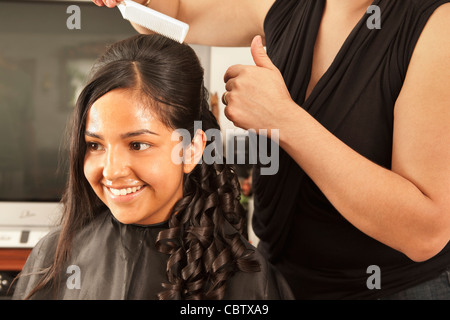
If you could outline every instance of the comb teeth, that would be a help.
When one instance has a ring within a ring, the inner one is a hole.
[[[128,20],[167,37],[180,43],[184,41],[188,31],[189,25],[185,23],[132,1],[124,0],[117,5],[124,19]]]

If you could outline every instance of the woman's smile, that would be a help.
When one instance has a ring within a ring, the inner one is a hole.
[[[143,185],[136,187],[116,188],[108,187],[104,187],[105,192],[113,201],[118,202],[126,202],[131,201],[135,199],[144,191],[145,185]]]
[[[139,187],[116,188],[108,187],[112,194],[116,196],[124,196],[132,193],[136,193],[136,191],[139,191],[142,187],[143,186],[139,186]]]

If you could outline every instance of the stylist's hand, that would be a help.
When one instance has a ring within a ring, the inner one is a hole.
[[[91,0],[98,6],[102,6],[106,5],[108,7],[112,8],[116,6],[119,1],[117,0]]]
[[[235,65],[230,67],[226,72],[224,77],[226,93],[224,98],[226,103],[225,112],[226,117],[230,120],[237,126],[246,130],[253,129],[258,132],[262,129],[280,129],[283,124],[289,117],[293,109],[298,107],[292,100],[283,78],[280,72],[267,55],[262,44],[261,37],[257,35],[253,40],[251,46],[251,53],[256,66]],[[270,130],[267,133],[270,137]]]
[[[120,1],[121,0],[91,0],[98,6],[102,6],[106,5],[107,7],[112,8],[116,6]],[[143,4],[147,2],[146,0],[132,0],[140,4]]]

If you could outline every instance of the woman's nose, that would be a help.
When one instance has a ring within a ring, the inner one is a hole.
[[[112,181],[116,179],[128,176],[131,172],[129,162],[125,154],[119,150],[115,148],[108,148],[107,153],[106,151],[103,170],[103,175],[107,180]]]

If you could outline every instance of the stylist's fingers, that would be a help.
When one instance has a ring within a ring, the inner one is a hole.
[[[98,6],[102,6],[106,5],[107,7],[112,8],[116,6],[119,1],[113,0],[91,0]]]
[[[236,79],[234,78],[232,78],[228,80],[225,85],[225,90],[228,91],[232,91],[235,86]]]
[[[230,120],[235,126],[239,126],[239,123],[235,120],[240,118],[237,113],[239,113],[239,109],[236,108],[232,106],[226,105],[225,104],[224,113],[225,117]]]
[[[107,7],[112,8],[113,8],[117,5],[118,1],[114,0],[104,0],[105,3]]]
[[[98,6],[102,6],[106,5],[106,0],[91,0]]]
[[[237,77],[242,71],[242,70],[246,68],[246,66],[238,64],[237,65],[233,65],[228,68],[224,75],[224,82],[227,83],[228,83],[229,80]]]

